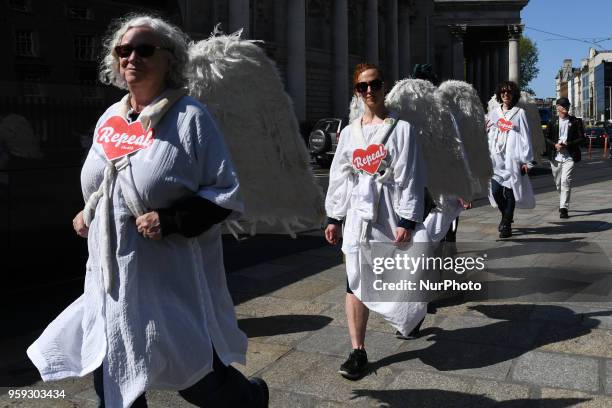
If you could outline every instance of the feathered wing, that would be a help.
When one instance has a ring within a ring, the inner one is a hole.
[[[227,143],[237,170],[245,203],[245,213],[242,220],[250,224],[252,233],[257,222],[264,222],[273,227],[281,226],[283,230],[293,235],[295,231],[306,226],[320,225],[324,217],[323,196],[310,169],[308,153],[301,136],[290,98],[284,91],[283,85],[275,65],[254,42],[239,39],[240,32],[230,35],[215,35],[191,45],[189,52],[188,76],[190,94],[204,103],[216,118]]]
[[[15,114],[9,114],[0,121],[0,145],[5,145],[11,154],[18,157],[25,158],[37,159],[43,156],[40,146],[40,141],[29,122],[25,117]]]
[[[350,102],[349,113],[349,123],[352,123],[356,119],[361,117],[365,111],[365,105],[363,100],[364,99],[354,94]]]
[[[527,92],[521,92],[521,97],[517,105],[525,110],[529,127],[531,132],[534,160],[541,161],[541,157],[545,153],[546,149],[544,137],[541,126],[541,120],[535,100]]]
[[[385,99],[385,103],[388,109],[398,114],[399,118],[408,121],[415,129],[419,135],[427,170],[427,185],[434,198],[443,195],[454,195],[466,198],[472,197],[469,178],[464,165],[461,150],[461,146],[449,116],[436,101],[435,95],[436,87],[428,81],[417,79],[405,79],[397,82]]]
[[[488,147],[487,134],[485,128],[485,113],[478,94],[472,85],[463,81],[449,80],[442,83],[436,91],[436,98],[439,104],[448,108],[454,117],[463,147],[463,155],[471,185],[471,198],[478,197],[487,192],[490,179],[493,173]]]

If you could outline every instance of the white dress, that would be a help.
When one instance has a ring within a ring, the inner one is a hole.
[[[84,294],[59,315],[28,349],[28,355],[37,367],[44,381],[86,375],[104,363],[103,381],[106,405],[110,407],[128,407],[145,389],[158,388],[181,390],[193,385],[212,370],[212,344],[223,363],[244,362],[248,339],[238,327],[224,272],[220,226],[216,225],[194,239],[172,234],[157,241],[145,239],[138,233],[134,217],[127,207],[119,182],[113,186],[111,212],[112,284],[107,294],[101,271],[100,248],[100,203],[89,229],[88,243],[89,257],[86,267]],[[238,181],[222,136],[205,107],[193,98],[184,96],[175,103],[156,126],[153,144],[131,156],[134,185],[147,209],[167,208],[179,200],[196,194],[218,205],[240,213],[244,209],[239,194]],[[82,170],[81,181],[85,201],[99,187],[107,160],[95,139]],[[118,103],[110,107],[99,120],[95,131],[110,117],[121,111]]]
[[[535,207],[535,198],[531,184],[527,175],[522,175],[520,169],[522,164],[527,164],[530,168],[534,159],[530,131],[525,110],[516,106],[504,113],[499,105],[488,113],[488,119],[493,123],[488,132],[489,150],[494,172],[493,178],[502,186],[512,189],[518,208],[530,209]],[[498,128],[497,124],[500,119],[512,122],[512,127],[509,131],[504,132]],[[492,206],[497,206],[490,191],[489,198]]]
[[[362,173],[356,173],[352,168],[353,151],[358,148],[363,149],[358,137],[352,134],[352,126],[347,126],[342,130],[335,156],[330,169],[330,180],[325,204],[327,216],[335,219],[345,220],[342,249],[345,254],[348,282],[350,288],[357,298],[362,299],[361,274],[373,274],[372,268],[365,267],[363,249],[374,243],[391,243],[395,238],[394,233],[400,217],[417,222],[412,242],[430,242],[429,237],[422,223],[424,208],[424,190],[426,183],[425,168],[419,148],[419,142],[409,123],[400,120],[386,142],[388,166],[392,169],[393,177],[380,185],[380,193],[373,192],[376,214],[369,227],[364,224],[364,217],[372,197],[368,197],[367,191],[373,182],[371,177]],[[365,301],[366,307],[380,314],[395,328],[404,334],[408,334],[426,314],[427,302],[369,302]],[[362,126],[364,140],[369,144],[375,136],[382,124]],[[424,251],[419,250],[417,257]]]

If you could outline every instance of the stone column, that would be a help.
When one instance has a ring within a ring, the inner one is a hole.
[[[411,57],[410,36],[410,22],[411,12],[410,7],[406,2],[402,2],[399,7],[399,30],[398,34],[399,40],[399,78],[397,79],[407,78],[411,75],[412,71]]]
[[[229,5],[229,32],[231,33],[236,31],[240,29],[244,29],[243,30],[241,38],[250,38],[250,29],[249,25],[250,17],[250,11],[249,0],[230,0]]]
[[[348,108],[349,100],[348,51],[348,17],[347,0],[335,0],[333,3],[333,61],[334,59],[333,68],[334,81],[333,92],[333,106],[335,116],[341,118],[345,116]]]
[[[387,55],[387,75],[391,84],[398,79],[399,64],[398,51],[398,5],[397,0],[386,0],[386,11],[385,15],[386,35],[386,47],[385,47]]]
[[[378,64],[379,60],[379,51],[378,44],[379,40],[378,31],[378,0],[366,0],[366,9],[365,22],[366,60],[371,63]]]
[[[519,42],[521,35],[522,29],[521,25],[508,25],[509,44],[509,65],[508,76],[510,81],[514,81],[518,84],[520,80],[520,65]]]
[[[274,0],[274,40],[278,47],[285,46],[286,42],[285,34],[286,26],[286,0]]]
[[[493,52],[493,76],[492,78],[493,84],[494,90],[500,82],[500,50],[498,45],[495,45]]]
[[[482,59],[480,54],[476,54],[474,65],[474,75],[475,79],[474,86],[483,100],[487,100],[487,97],[484,92],[482,85]]]
[[[305,31],[306,27],[305,0],[287,0],[287,91],[292,98],[296,115],[299,121],[306,121],[306,50]]]
[[[465,80],[465,68],[464,45],[463,40],[467,30],[467,24],[459,24],[450,26],[450,32],[452,36],[452,51],[453,63],[452,68],[453,78],[457,80]]]
[[[490,70],[491,63],[490,58],[491,54],[490,49],[488,46],[483,49],[483,86],[482,84],[484,94],[486,97],[490,97],[492,93],[491,90],[491,68]]]

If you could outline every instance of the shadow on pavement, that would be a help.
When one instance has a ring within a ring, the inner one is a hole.
[[[327,316],[309,315],[277,315],[273,316],[248,318],[238,319],[239,328],[244,331],[249,338],[258,337],[264,337],[310,331],[316,331],[328,325],[333,319]]]
[[[24,261],[19,265],[9,266],[8,280],[0,299],[0,322],[11,330],[3,330],[0,334],[0,341],[42,329],[49,323],[63,310],[83,293],[86,253],[85,240],[70,236],[82,246],[81,250],[71,256],[57,257],[55,240],[49,240],[49,253],[21,254],[15,258],[27,260],[27,268]],[[328,246],[321,233],[314,232],[309,235],[300,235],[295,240],[286,235],[261,235],[237,242],[232,236],[223,236],[224,260],[228,277],[234,272],[240,269],[312,249]],[[338,260],[329,262],[330,267],[341,262],[339,254]],[[292,283],[291,279],[282,279],[282,285]],[[311,269],[307,274],[314,274],[322,270]]]
[[[612,223],[601,221],[573,221],[560,222],[552,222],[553,226],[533,227],[526,228],[524,227],[513,227],[513,230],[523,235],[537,234],[540,235],[555,235],[579,233],[585,233],[606,231],[612,229]],[[533,237],[537,239],[540,237]]]
[[[579,324],[584,317],[607,316],[612,315],[612,311],[596,312],[587,315],[577,314],[572,310],[564,307],[527,304],[507,304],[505,305],[478,305],[470,308],[490,318],[499,319],[533,315],[538,316],[562,316],[564,321],[575,321],[575,324],[562,324],[545,321],[512,321],[508,320],[498,321],[482,326],[461,328],[449,330],[433,327],[422,330],[418,339],[407,342],[406,347],[415,347],[415,349],[388,356],[371,364],[371,371],[393,364],[418,359],[422,363],[439,371],[450,371],[483,368],[514,359],[530,351],[545,345],[580,337],[590,333],[592,328],[598,327],[599,322],[593,319],[588,319],[589,327]]]
[[[581,216],[587,216],[605,214],[612,214],[612,208],[604,208],[606,209],[590,210],[587,211],[583,210],[577,210],[571,209],[570,212],[573,213],[582,213]]]
[[[385,407],[402,408],[406,407],[435,408],[443,407],[448,408],[464,408],[469,407],[490,408],[529,408],[533,407],[544,408],[562,408],[574,406],[582,402],[590,401],[591,399],[580,398],[538,399],[540,400],[519,399],[509,400],[500,402],[482,395],[435,389],[409,389],[387,390],[370,390],[358,389],[353,391],[355,398],[360,397],[366,397],[376,399]]]

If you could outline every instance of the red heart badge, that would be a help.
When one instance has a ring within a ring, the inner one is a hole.
[[[383,144],[373,144],[364,149],[354,149],[352,160],[353,165],[356,170],[362,170],[371,175],[376,174],[383,160],[387,155],[387,151]]]
[[[504,133],[506,133],[513,129],[513,123],[503,118],[500,118],[497,122],[497,126],[500,131]]]
[[[138,121],[128,124],[126,120],[119,116],[112,116],[97,130],[96,143],[101,145],[108,160],[113,160],[130,154],[148,147],[154,142],[154,131],[151,127],[146,131],[142,128],[142,124]]]

